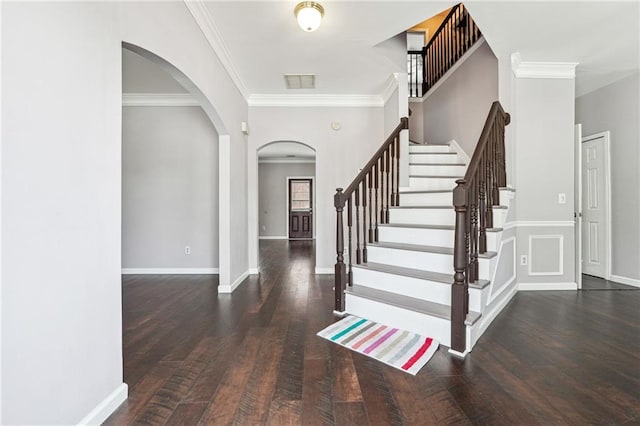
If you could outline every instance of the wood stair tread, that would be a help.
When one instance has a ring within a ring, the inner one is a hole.
[[[410,178],[442,178],[451,179],[455,178],[456,179],[460,179],[464,178],[464,176],[450,175],[409,175]]]
[[[453,248],[449,247],[432,246],[426,245],[421,245],[401,243],[381,242],[371,243],[370,242],[369,247],[374,247],[405,250],[412,251],[427,252],[444,254],[453,255]]]
[[[455,208],[451,205],[408,205],[404,206],[393,206],[389,207],[389,210],[398,209],[453,209]]]
[[[366,269],[378,272],[420,279],[452,285],[453,281],[453,274],[448,274],[436,272],[384,264],[370,262],[351,266],[354,268]],[[470,288],[482,289],[489,285],[490,281],[488,280],[480,280],[469,284]]]
[[[457,155],[457,152],[409,152],[409,155]]]
[[[451,315],[451,307],[446,305],[384,291],[363,286],[354,285],[345,289],[345,293],[370,300],[405,309],[427,315],[444,319],[450,321]],[[465,322],[467,326],[473,325],[481,316],[481,313],[470,311]]]
[[[410,162],[409,165],[412,166],[466,166],[466,164],[464,163],[414,163]]]
[[[378,227],[399,228],[424,229],[448,230],[455,230],[455,226],[451,225],[438,225],[416,224],[392,223],[388,224],[379,224]],[[501,230],[501,228],[495,228]]]

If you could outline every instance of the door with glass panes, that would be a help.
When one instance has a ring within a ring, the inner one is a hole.
[[[289,179],[289,239],[308,239],[312,238],[312,216],[313,212],[312,207],[312,179],[299,179]]]

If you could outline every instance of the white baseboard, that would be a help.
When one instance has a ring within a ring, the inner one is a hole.
[[[232,284],[228,286],[226,285],[222,285],[218,287],[218,293],[232,293],[250,274],[248,269],[247,271],[243,272]]]
[[[249,274],[252,275],[258,275],[260,273],[260,269],[258,268],[250,268],[249,270]]]
[[[219,268],[122,268],[121,273],[125,275],[132,274],[130,275],[145,274],[212,274],[219,274]]]
[[[451,354],[459,358],[464,359],[468,353],[470,353],[469,349],[468,348],[462,353],[449,348],[448,351]]]
[[[338,311],[334,310],[333,313],[334,316],[342,318],[349,314],[345,311]]]
[[[288,236],[259,236],[259,240],[284,240],[288,239]]]
[[[110,394],[102,401],[88,414],[77,424],[79,425],[100,425],[128,398],[128,384],[122,383]]]
[[[518,283],[518,291],[534,291],[573,290],[577,290],[577,283],[573,282],[551,282],[553,283],[545,282],[539,283]]]
[[[640,287],[640,280],[621,276],[615,275],[612,274],[610,277],[610,281],[613,281],[622,284],[624,284],[636,287]]]
[[[315,270],[315,274],[318,275],[329,274],[333,274],[335,273],[335,269],[333,268],[324,268],[316,267]]]

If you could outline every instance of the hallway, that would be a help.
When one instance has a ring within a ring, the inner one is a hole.
[[[640,311],[640,292],[606,291],[580,292],[519,292],[464,360],[454,358],[442,346],[418,375],[414,377],[318,338],[315,333],[333,321],[332,300],[333,275],[314,275],[314,247],[311,241],[261,240],[260,245],[261,275],[248,278],[233,294],[217,294],[217,277],[180,275],[123,276],[124,380],[129,386],[129,399],[106,421],[108,425],[143,424],[157,425],[224,424],[408,424],[538,424],[637,423],[640,419]]]

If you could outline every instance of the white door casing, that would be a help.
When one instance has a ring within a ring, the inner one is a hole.
[[[582,138],[582,209],[583,213],[582,228],[582,236],[583,272],[592,275],[606,279],[610,279],[610,175],[609,152],[609,131]]]
[[[574,174],[575,182],[574,210],[575,224],[574,232],[575,238],[575,251],[576,255],[575,268],[575,278],[578,290],[582,288],[582,202],[582,124],[576,124],[574,134],[575,162]]]

